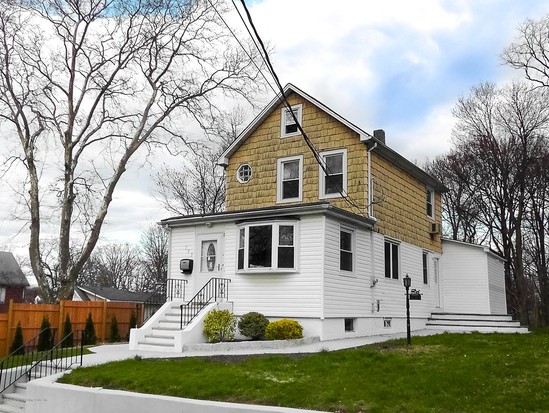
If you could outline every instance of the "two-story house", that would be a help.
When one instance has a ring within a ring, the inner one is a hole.
[[[467,262],[475,269],[465,275],[448,271],[446,283],[452,289],[445,292],[444,268],[458,268],[466,258],[468,250],[459,243],[441,240],[441,193],[447,189],[442,184],[386,145],[384,131],[365,132],[301,90],[290,84],[260,113],[223,154],[220,163],[226,170],[226,211],[210,215],[173,217],[160,222],[170,229],[169,290],[185,291],[185,297],[172,293],[173,303],[164,308],[164,315],[150,321],[148,332],[135,332],[130,346],[162,344],[179,350],[184,342],[203,340],[201,331],[178,338],[165,333],[168,325],[186,330],[188,311],[195,313],[210,301],[228,301],[233,312],[239,316],[251,311],[261,312],[271,320],[286,318],[298,320],[304,326],[304,335],[322,340],[406,331],[404,276],[410,275],[413,289],[419,290],[421,299],[412,302],[413,329],[424,328],[433,312],[444,312],[445,293],[451,303],[447,311],[465,313],[506,314],[502,259],[479,246],[471,246],[480,256]],[[443,251],[445,242],[451,244],[453,253],[445,262]],[[471,277],[476,281],[474,289],[469,287]],[[198,315],[190,324],[197,323]]]

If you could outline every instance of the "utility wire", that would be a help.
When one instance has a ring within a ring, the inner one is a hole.
[[[271,75],[275,81],[278,90],[277,94],[280,93],[285,105],[302,136],[305,142],[311,151],[316,161],[319,165],[326,176],[333,175],[325,161],[314,146],[307,134],[303,129],[294,112],[291,105],[286,97],[282,86],[271,62],[266,48],[256,28],[248,8],[244,0],[241,0],[241,3],[247,16],[248,21],[255,35],[255,39],[252,35],[248,27],[233,0],[234,5],[249,34],[257,48]],[[369,205],[356,202],[343,190],[343,187],[337,187],[338,191],[348,204],[356,208],[361,213],[369,207]],[[265,78],[272,90],[275,90]],[[259,45],[256,43],[256,38]]]

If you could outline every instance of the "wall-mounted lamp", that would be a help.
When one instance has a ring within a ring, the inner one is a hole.
[[[207,228],[210,228],[214,225],[210,222],[206,222],[205,224]]]
[[[370,288],[376,287],[374,286],[380,281],[376,278],[374,279],[372,279],[371,282]]]

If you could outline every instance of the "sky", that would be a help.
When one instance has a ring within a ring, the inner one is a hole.
[[[292,83],[365,131],[384,128],[388,145],[410,160],[420,164],[451,149],[452,110],[460,96],[467,95],[471,88],[485,81],[501,84],[522,78],[522,73],[502,64],[500,53],[518,36],[517,28],[528,18],[539,19],[549,13],[549,0],[339,0],[246,0],[255,24],[262,38],[273,50],[271,58],[282,84]],[[108,242],[138,242],[142,231],[155,222],[170,216],[154,198],[152,178],[157,161],[138,163],[126,172],[115,195],[103,233],[103,239]],[[24,254],[28,244],[28,235],[20,223],[13,220],[13,207],[6,185],[0,185],[0,249]],[[234,30],[247,37],[245,30],[233,12]],[[263,99],[267,102],[275,96],[272,92]]]

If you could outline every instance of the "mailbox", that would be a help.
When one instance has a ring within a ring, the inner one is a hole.
[[[183,274],[191,274],[193,270],[193,260],[191,259],[182,259],[180,262],[180,269]]]
[[[422,295],[419,290],[413,289],[410,291],[409,298],[411,300],[421,300],[421,297]]]

